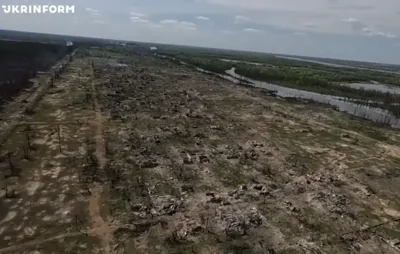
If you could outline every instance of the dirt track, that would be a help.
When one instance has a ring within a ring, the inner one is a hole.
[[[77,58],[38,105],[34,113],[20,125],[1,150],[2,186],[15,189],[16,197],[7,198],[3,188],[1,196],[0,225],[0,253],[32,253],[36,250],[44,253],[179,253],[398,253],[400,208],[398,183],[400,159],[400,132],[380,128],[325,107],[282,100],[268,96],[258,90],[237,86],[149,56],[135,56],[127,58],[109,53],[116,60],[126,62],[130,67],[113,67],[106,57]],[[23,146],[28,146],[26,133],[30,133],[29,160],[24,159]],[[13,177],[6,152],[12,152]],[[58,137],[58,123],[60,127],[61,154]]]

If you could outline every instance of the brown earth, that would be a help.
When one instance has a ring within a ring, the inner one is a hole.
[[[78,57],[44,97],[31,115],[27,116],[1,148],[0,253],[398,253],[400,240],[400,209],[398,180],[400,175],[400,136],[398,131],[381,127],[319,105],[282,100],[267,95],[260,90],[238,86],[150,56],[134,55],[128,57],[105,51],[94,51],[91,57]],[[127,63],[128,67],[112,67],[111,60]],[[10,151],[11,165],[7,155]]]

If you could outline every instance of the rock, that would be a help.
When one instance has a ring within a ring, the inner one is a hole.
[[[257,185],[253,187],[255,188],[253,189],[260,191],[264,188],[263,187],[262,185]]]

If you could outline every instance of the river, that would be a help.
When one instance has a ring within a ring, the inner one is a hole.
[[[232,68],[226,71],[226,75],[212,72],[196,67],[196,70],[203,73],[214,75],[237,84],[242,84],[264,89],[275,93],[278,97],[285,98],[292,98],[317,102],[333,106],[338,110],[344,112],[376,122],[386,124],[393,128],[400,129],[400,118],[393,115],[393,114],[386,110],[357,103],[348,100],[348,98],[322,94],[291,88],[281,86],[248,78],[240,75],[235,72],[235,68]],[[177,61],[175,58],[156,54],[162,58]],[[184,62],[179,61],[179,64],[190,65]]]

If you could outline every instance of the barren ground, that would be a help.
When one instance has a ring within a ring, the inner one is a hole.
[[[18,127],[1,148],[0,173],[0,253],[400,253],[400,231],[400,188],[398,183],[400,175],[400,135],[398,131],[384,128],[319,105],[283,100],[266,95],[260,90],[243,87],[149,56],[124,57],[108,52],[109,57],[77,57],[44,97],[33,112]],[[128,67],[111,67],[111,61],[128,63]]]

